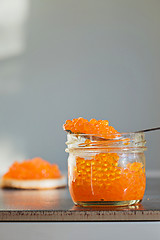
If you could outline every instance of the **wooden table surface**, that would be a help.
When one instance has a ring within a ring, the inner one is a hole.
[[[68,188],[64,189],[50,190],[12,190],[8,189],[4,190],[0,190],[0,222],[7,221],[62,221],[60,222],[67,221],[160,221],[160,178],[155,178],[153,179],[147,179],[147,185],[146,192],[143,200],[141,204],[133,206],[127,207],[114,207],[92,208],[84,207],[86,208],[78,207],[74,206],[69,194]]]

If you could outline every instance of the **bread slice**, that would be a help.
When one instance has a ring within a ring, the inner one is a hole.
[[[22,180],[16,179],[2,178],[2,180],[1,184],[2,188],[8,188],[25,189],[35,189],[39,190],[44,189],[52,189],[65,187],[67,185],[67,181],[65,176],[60,177],[62,178],[49,179],[31,180]]]

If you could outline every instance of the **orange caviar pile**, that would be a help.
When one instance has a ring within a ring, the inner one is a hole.
[[[145,187],[146,181],[144,169],[143,164],[139,162],[128,163],[125,168],[118,165],[119,156],[115,153],[102,153],[95,155],[92,159],[88,160],[80,157],[76,157],[76,165],[73,170],[73,174],[70,180],[70,192],[74,202],[101,201],[119,201],[138,200],[142,199],[145,191]]]
[[[69,131],[73,132],[71,133],[82,134],[93,134],[102,137],[110,137],[110,134],[114,134],[119,133],[111,126],[109,126],[109,122],[106,120],[100,120],[92,119],[89,121],[86,119],[79,117],[81,118],[74,119],[71,121],[72,120],[67,120],[65,124],[63,126],[64,130]]]
[[[9,169],[9,171],[2,177],[4,178],[24,180],[41,179],[45,179],[60,178],[61,176],[60,170],[56,164],[51,164],[48,162],[38,157],[35,158],[30,160],[26,160],[21,163],[15,161]]]

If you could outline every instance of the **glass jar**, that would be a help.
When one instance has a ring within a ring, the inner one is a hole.
[[[104,205],[121,206],[130,205],[138,203],[142,200],[145,190],[146,181],[145,170],[145,158],[144,151],[146,150],[144,133],[121,133],[117,134],[110,134],[108,140],[94,135],[80,134],[68,134],[66,143],[68,147],[65,151],[69,153],[68,162],[68,180],[70,193],[73,201],[76,205],[85,206],[100,206]]]

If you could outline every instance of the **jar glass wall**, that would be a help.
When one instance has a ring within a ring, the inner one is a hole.
[[[73,201],[76,205],[85,206],[96,206],[109,205],[118,206],[131,205],[139,202],[142,200],[145,190],[146,181],[145,170],[145,159],[144,152],[146,149],[144,135],[143,133],[131,133],[123,134],[115,134],[107,139],[100,138],[92,135],[80,134],[82,135],[68,134],[68,139],[67,143],[68,147],[66,150],[69,154],[68,163],[68,180],[70,193]]]

